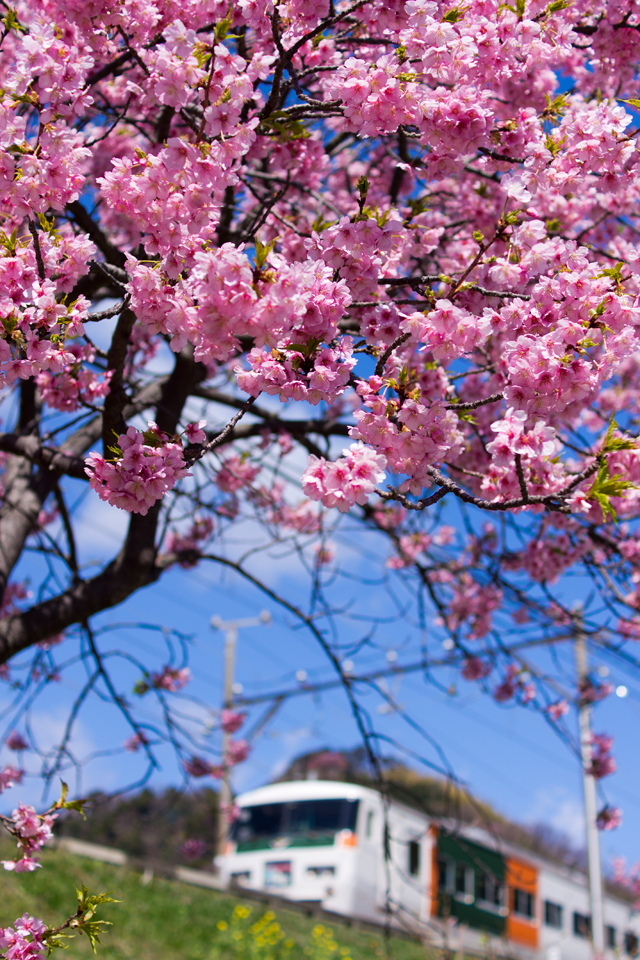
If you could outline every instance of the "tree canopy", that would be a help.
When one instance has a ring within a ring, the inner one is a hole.
[[[502,702],[519,699],[559,725],[571,702],[594,702],[609,691],[588,677],[578,689],[527,659],[526,645],[558,641],[575,627],[628,662],[640,631],[638,567],[640,288],[638,127],[640,19],[634,0],[482,0],[463,6],[440,0],[20,0],[3,8],[0,113],[2,496],[0,515],[0,662],[21,696],[59,672],[58,642],[65,638],[88,664],[87,685],[127,714],[135,746],[150,754],[154,737],[114,679],[93,619],[180,567],[215,564],[256,587],[307,629],[341,675],[365,740],[370,732],[341,662],[340,640],[348,588],[360,602],[359,641],[370,639],[365,581],[388,593],[390,609],[417,629],[430,623],[434,644],[419,648],[425,671],[443,655]],[[109,556],[91,556],[78,547],[79,507],[94,499],[129,517],[119,548]],[[118,655],[140,676],[137,692],[155,692],[164,708],[189,679],[182,660],[140,664],[123,642]],[[297,556],[310,588],[281,589],[251,558],[276,546]],[[192,775],[221,771],[197,755],[170,723],[170,734]],[[591,771],[600,778],[613,769],[610,740],[598,735]],[[354,571],[339,548],[341,535],[366,553]],[[247,756],[241,740],[221,768]]]

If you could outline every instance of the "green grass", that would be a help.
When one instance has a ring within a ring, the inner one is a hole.
[[[250,934],[249,927],[263,916],[269,908],[215,891],[156,877],[148,884],[142,884],[140,872],[74,856],[62,850],[45,851],[42,869],[30,874],[15,875],[2,872],[0,926],[7,926],[24,913],[40,917],[50,926],[58,926],[76,910],[76,888],[84,884],[91,893],[108,892],[122,902],[101,907],[98,916],[111,921],[113,925],[105,928],[99,953],[103,960],[244,960],[272,960],[279,951],[256,947],[256,936]],[[347,926],[339,921],[318,920],[295,911],[276,909],[277,918],[288,941],[288,959],[309,958],[313,960],[373,960],[387,957],[393,960],[427,960],[428,954],[422,944],[395,936],[386,941],[382,933]],[[57,951],[58,960],[88,960],[92,955],[87,937],[77,936],[64,953]],[[234,908],[240,905],[250,907],[253,913],[247,921],[233,923]],[[332,929],[333,938],[318,933],[318,924]],[[326,950],[326,942],[335,941],[336,950]],[[226,923],[231,923],[232,931],[221,929]],[[237,933],[239,926],[247,935]],[[236,930],[235,942],[230,934]]]

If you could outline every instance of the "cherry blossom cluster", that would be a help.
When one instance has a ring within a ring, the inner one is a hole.
[[[451,585],[452,591],[447,605],[446,622],[450,630],[456,630],[463,625],[467,626],[470,639],[480,639],[488,634],[493,625],[493,614],[500,609],[503,599],[502,591],[493,584],[482,584],[469,574],[464,572],[454,581],[451,577]]]
[[[167,538],[166,549],[167,553],[176,555],[180,566],[187,568],[197,565],[202,553],[203,545],[210,540],[214,531],[214,523],[212,518],[208,516],[196,517],[187,530],[183,532],[172,531]]]
[[[434,547],[451,544],[455,538],[455,528],[444,524],[433,533],[424,532],[401,535],[398,539],[398,553],[387,560],[387,566],[393,569],[399,569],[411,566],[420,555],[425,553]]]
[[[471,681],[477,681],[486,678],[491,673],[493,668],[491,663],[478,657],[467,657],[464,662],[461,672],[464,678]]]
[[[112,371],[107,370],[102,374],[90,366],[96,358],[96,350],[88,345],[71,344],[68,351],[76,359],[73,364],[69,363],[59,372],[44,370],[36,375],[36,382],[45,403],[55,409],[62,411],[73,411],[84,405],[94,405],[108,394]]]
[[[367,383],[360,382],[359,391],[368,410],[357,410],[355,414],[357,425],[349,429],[351,436],[371,446],[394,473],[409,476],[401,485],[401,490],[420,494],[424,488],[431,485],[429,467],[448,457],[455,458],[460,451],[463,438],[458,426],[458,416],[441,401],[423,403],[418,399],[409,398],[403,400],[387,397],[382,392],[380,378],[374,378]]]
[[[535,700],[537,694],[535,685],[528,679],[526,674],[520,667],[515,664],[510,664],[507,668],[504,680],[493,691],[493,696],[496,701],[500,703],[508,702],[518,696],[520,701],[525,704]]]
[[[85,297],[80,297],[70,306],[58,302],[56,286],[52,281],[33,280],[30,300],[21,313],[17,313],[12,302],[4,303],[8,311],[0,338],[0,386],[11,384],[18,379],[26,380],[44,371],[59,373],[76,363],[76,358],[65,345],[65,339],[80,335],[84,332],[83,322],[86,318],[89,304]]]
[[[633,896],[635,910],[640,902],[640,862],[629,868],[626,859],[622,857],[616,857],[613,862],[613,877],[614,881],[629,890]]]
[[[229,740],[226,750],[220,763],[213,763],[200,756],[193,756],[184,761],[184,769],[191,777],[198,778],[210,776],[220,780],[227,777],[231,768],[247,760],[251,751],[249,743],[245,740]]]
[[[21,854],[20,859],[1,861],[5,870],[19,872],[30,872],[39,867],[40,863],[33,855],[53,837],[52,827],[56,817],[56,813],[38,814],[34,807],[20,803],[10,818],[3,818],[5,828],[16,838]]]
[[[555,583],[565,570],[574,565],[587,548],[586,544],[582,543],[574,545],[567,533],[562,532],[553,536],[547,533],[539,538],[531,541],[523,553],[509,559],[508,564],[511,569],[524,569],[535,582]]]
[[[592,737],[592,753],[591,760],[588,772],[596,779],[601,779],[615,772],[617,768],[616,762],[611,754],[611,750],[613,746],[613,738],[603,734],[594,734]]]
[[[0,793],[4,792],[4,790],[8,789],[21,782],[24,775],[24,771],[10,765],[0,769]]]
[[[206,362],[229,359],[238,349],[238,336],[250,336],[258,343],[285,350],[291,342],[330,341],[336,336],[340,319],[350,300],[349,291],[344,281],[333,281],[331,269],[319,261],[287,263],[282,257],[271,256],[268,269],[255,278],[254,267],[247,253],[231,244],[226,244],[215,250],[194,250],[193,269],[188,280],[172,281],[168,262],[164,260],[164,271],[129,258],[131,302],[153,331],[169,334],[173,349],[180,350],[187,341],[196,346],[196,359]],[[330,355],[320,354],[320,365],[330,363]],[[323,374],[320,370],[317,384],[311,383],[312,390],[320,388]],[[250,356],[257,363],[261,354],[258,350]]]
[[[322,523],[321,516],[317,507],[307,499],[303,500],[294,505],[285,500],[285,485],[281,482],[276,482],[271,488],[261,487],[252,491],[249,498],[268,523],[272,524],[278,529],[295,531],[302,534],[315,534],[321,529]]]
[[[605,831],[616,829],[622,824],[622,811],[618,807],[607,804],[598,811],[596,822],[598,829]]]
[[[17,731],[12,731],[5,741],[5,745],[11,750],[19,752],[29,749],[29,744],[21,734]]]
[[[348,284],[353,298],[359,300],[369,296],[377,285],[378,276],[395,267],[402,251],[403,230],[401,222],[394,218],[380,218],[380,223],[374,217],[363,217],[356,219],[343,217],[337,225],[329,227],[306,243],[309,255],[313,258],[319,258],[338,273]]]
[[[179,853],[187,860],[197,860],[202,858],[205,854],[207,849],[206,842],[198,838],[188,838],[180,847]]]
[[[109,460],[97,453],[93,453],[86,459],[86,472],[90,479],[91,486],[104,501],[131,512],[146,515],[151,507],[176,485],[179,479],[188,475],[181,445],[159,431],[155,424],[150,423],[148,431],[144,434],[132,426],[118,440],[115,460]]]
[[[171,692],[176,692],[184,688],[191,681],[191,671],[187,668],[174,668],[170,666],[165,666],[161,672],[152,674],[151,681],[153,687]]]
[[[235,734],[243,725],[247,716],[246,712],[237,711],[227,708],[222,710],[220,723],[223,731],[228,734]]]
[[[599,683],[590,677],[586,677],[579,683],[579,702],[584,705],[600,702],[613,693],[614,687],[610,682]]]
[[[44,922],[25,913],[22,917],[16,920],[13,927],[0,927],[0,948],[7,960],[40,960],[47,955],[47,947],[45,936],[48,928]]]
[[[547,706],[547,714],[556,722],[560,720],[569,713],[570,707],[566,700],[560,700]]]
[[[282,401],[292,400],[305,401],[315,405],[323,401],[330,404],[334,402],[343,394],[349,383],[351,372],[357,363],[353,353],[353,342],[351,337],[343,337],[337,348],[324,347],[309,356],[295,348],[275,348],[268,352],[254,348],[246,358],[251,369],[247,371],[237,369],[236,376],[239,385],[248,395],[257,396],[262,392],[279,396]]]
[[[216,482],[219,489],[228,493],[235,493],[251,485],[261,471],[261,467],[252,463],[248,456],[234,455],[225,459],[221,468],[217,471]]]
[[[310,457],[309,465],[303,475],[302,481],[305,494],[313,500],[321,500],[326,507],[336,507],[342,512],[346,512],[356,503],[363,505],[376,487],[385,477],[385,457],[375,453],[363,443],[356,443],[343,452],[343,456],[332,462],[315,456]]]

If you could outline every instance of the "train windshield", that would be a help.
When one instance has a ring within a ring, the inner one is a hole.
[[[248,806],[243,808],[233,830],[233,838],[239,845],[252,844],[261,841],[273,841],[279,838],[287,838],[293,841],[307,838],[311,840],[327,839],[331,841],[337,832],[344,829],[355,831],[359,800],[336,799],[306,800]]]

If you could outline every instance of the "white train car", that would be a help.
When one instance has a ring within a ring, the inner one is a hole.
[[[221,871],[224,884],[272,892],[292,900],[321,903],[324,908],[335,913],[376,923],[384,923],[388,914],[387,901],[394,903],[411,918],[428,921],[431,910],[429,897],[425,892],[430,879],[433,841],[425,828],[425,817],[418,812],[394,803],[388,813],[388,838],[390,858],[384,856],[384,809],[381,795],[373,790],[352,784],[316,781],[278,783],[246,793],[236,800],[242,812],[234,828],[228,851],[221,861]]]
[[[220,865],[223,884],[276,894],[287,899],[318,904],[332,913],[379,924],[388,923],[419,935],[432,944],[484,955],[515,957],[521,960],[590,960],[593,954],[590,938],[589,899],[585,876],[547,861],[503,842],[479,828],[436,825],[424,814],[394,801],[386,805],[377,791],[349,783],[306,780],[278,783],[243,794],[237,801],[242,810]],[[606,959],[637,957],[640,920],[628,902],[608,895],[605,899]]]

